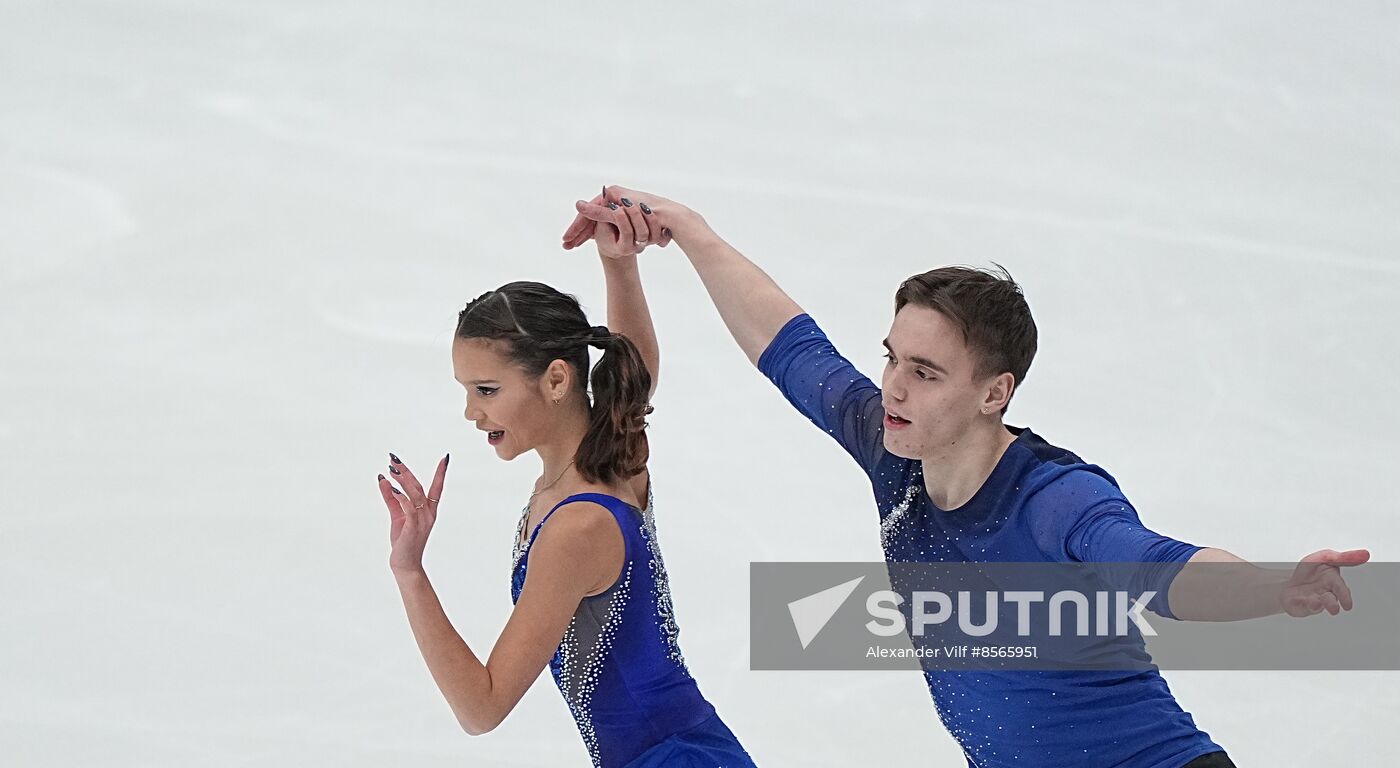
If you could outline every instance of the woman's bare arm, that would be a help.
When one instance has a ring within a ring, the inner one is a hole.
[[[641,282],[637,257],[633,255],[612,257],[605,254],[602,258],[606,286],[608,326],[611,331],[627,336],[637,348],[651,378],[651,388],[648,393],[649,398],[658,386],[659,368],[659,347],[652,319]]]
[[[395,572],[413,634],[432,676],[464,731],[475,736],[489,732],[503,721],[554,654],[582,598],[615,580],[617,573],[603,573],[622,560],[625,544],[610,511],[592,502],[574,502],[558,509],[532,545],[526,579],[515,608],[484,665],[449,621],[424,570]]]

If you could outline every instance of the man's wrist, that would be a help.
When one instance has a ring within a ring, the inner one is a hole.
[[[1284,591],[1288,581],[1292,577],[1290,572],[1278,569],[1265,569],[1261,568],[1259,576],[1260,580],[1258,588],[1268,597],[1268,606],[1278,613],[1287,613],[1284,603]]]

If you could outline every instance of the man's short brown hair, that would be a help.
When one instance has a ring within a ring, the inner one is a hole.
[[[979,378],[1010,372],[1018,389],[1024,380],[1037,349],[1037,329],[1021,289],[1004,267],[995,263],[996,271],[960,266],[943,267],[910,277],[901,284],[895,295],[895,313],[909,303],[938,311],[960,329],[966,343],[977,361],[974,377]]]

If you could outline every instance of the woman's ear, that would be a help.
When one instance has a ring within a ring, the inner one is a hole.
[[[570,390],[573,385],[573,372],[571,366],[563,360],[555,359],[547,367],[541,379],[544,397],[552,402],[558,403],[568,396]]]

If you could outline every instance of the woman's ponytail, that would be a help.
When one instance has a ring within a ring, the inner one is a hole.
[[[636,346],[624,335],[611,333],[603,326],[594,326],[590,331],[589,344],[603,348],[603,356],[593,367],[590,377],[592,396],[589,427],[577,451],[574,465],[587,480],[605,482],[627,480],[645,469],[649,456],[645,417],[654,410],[648,401],[651,384],[651,377]]]

